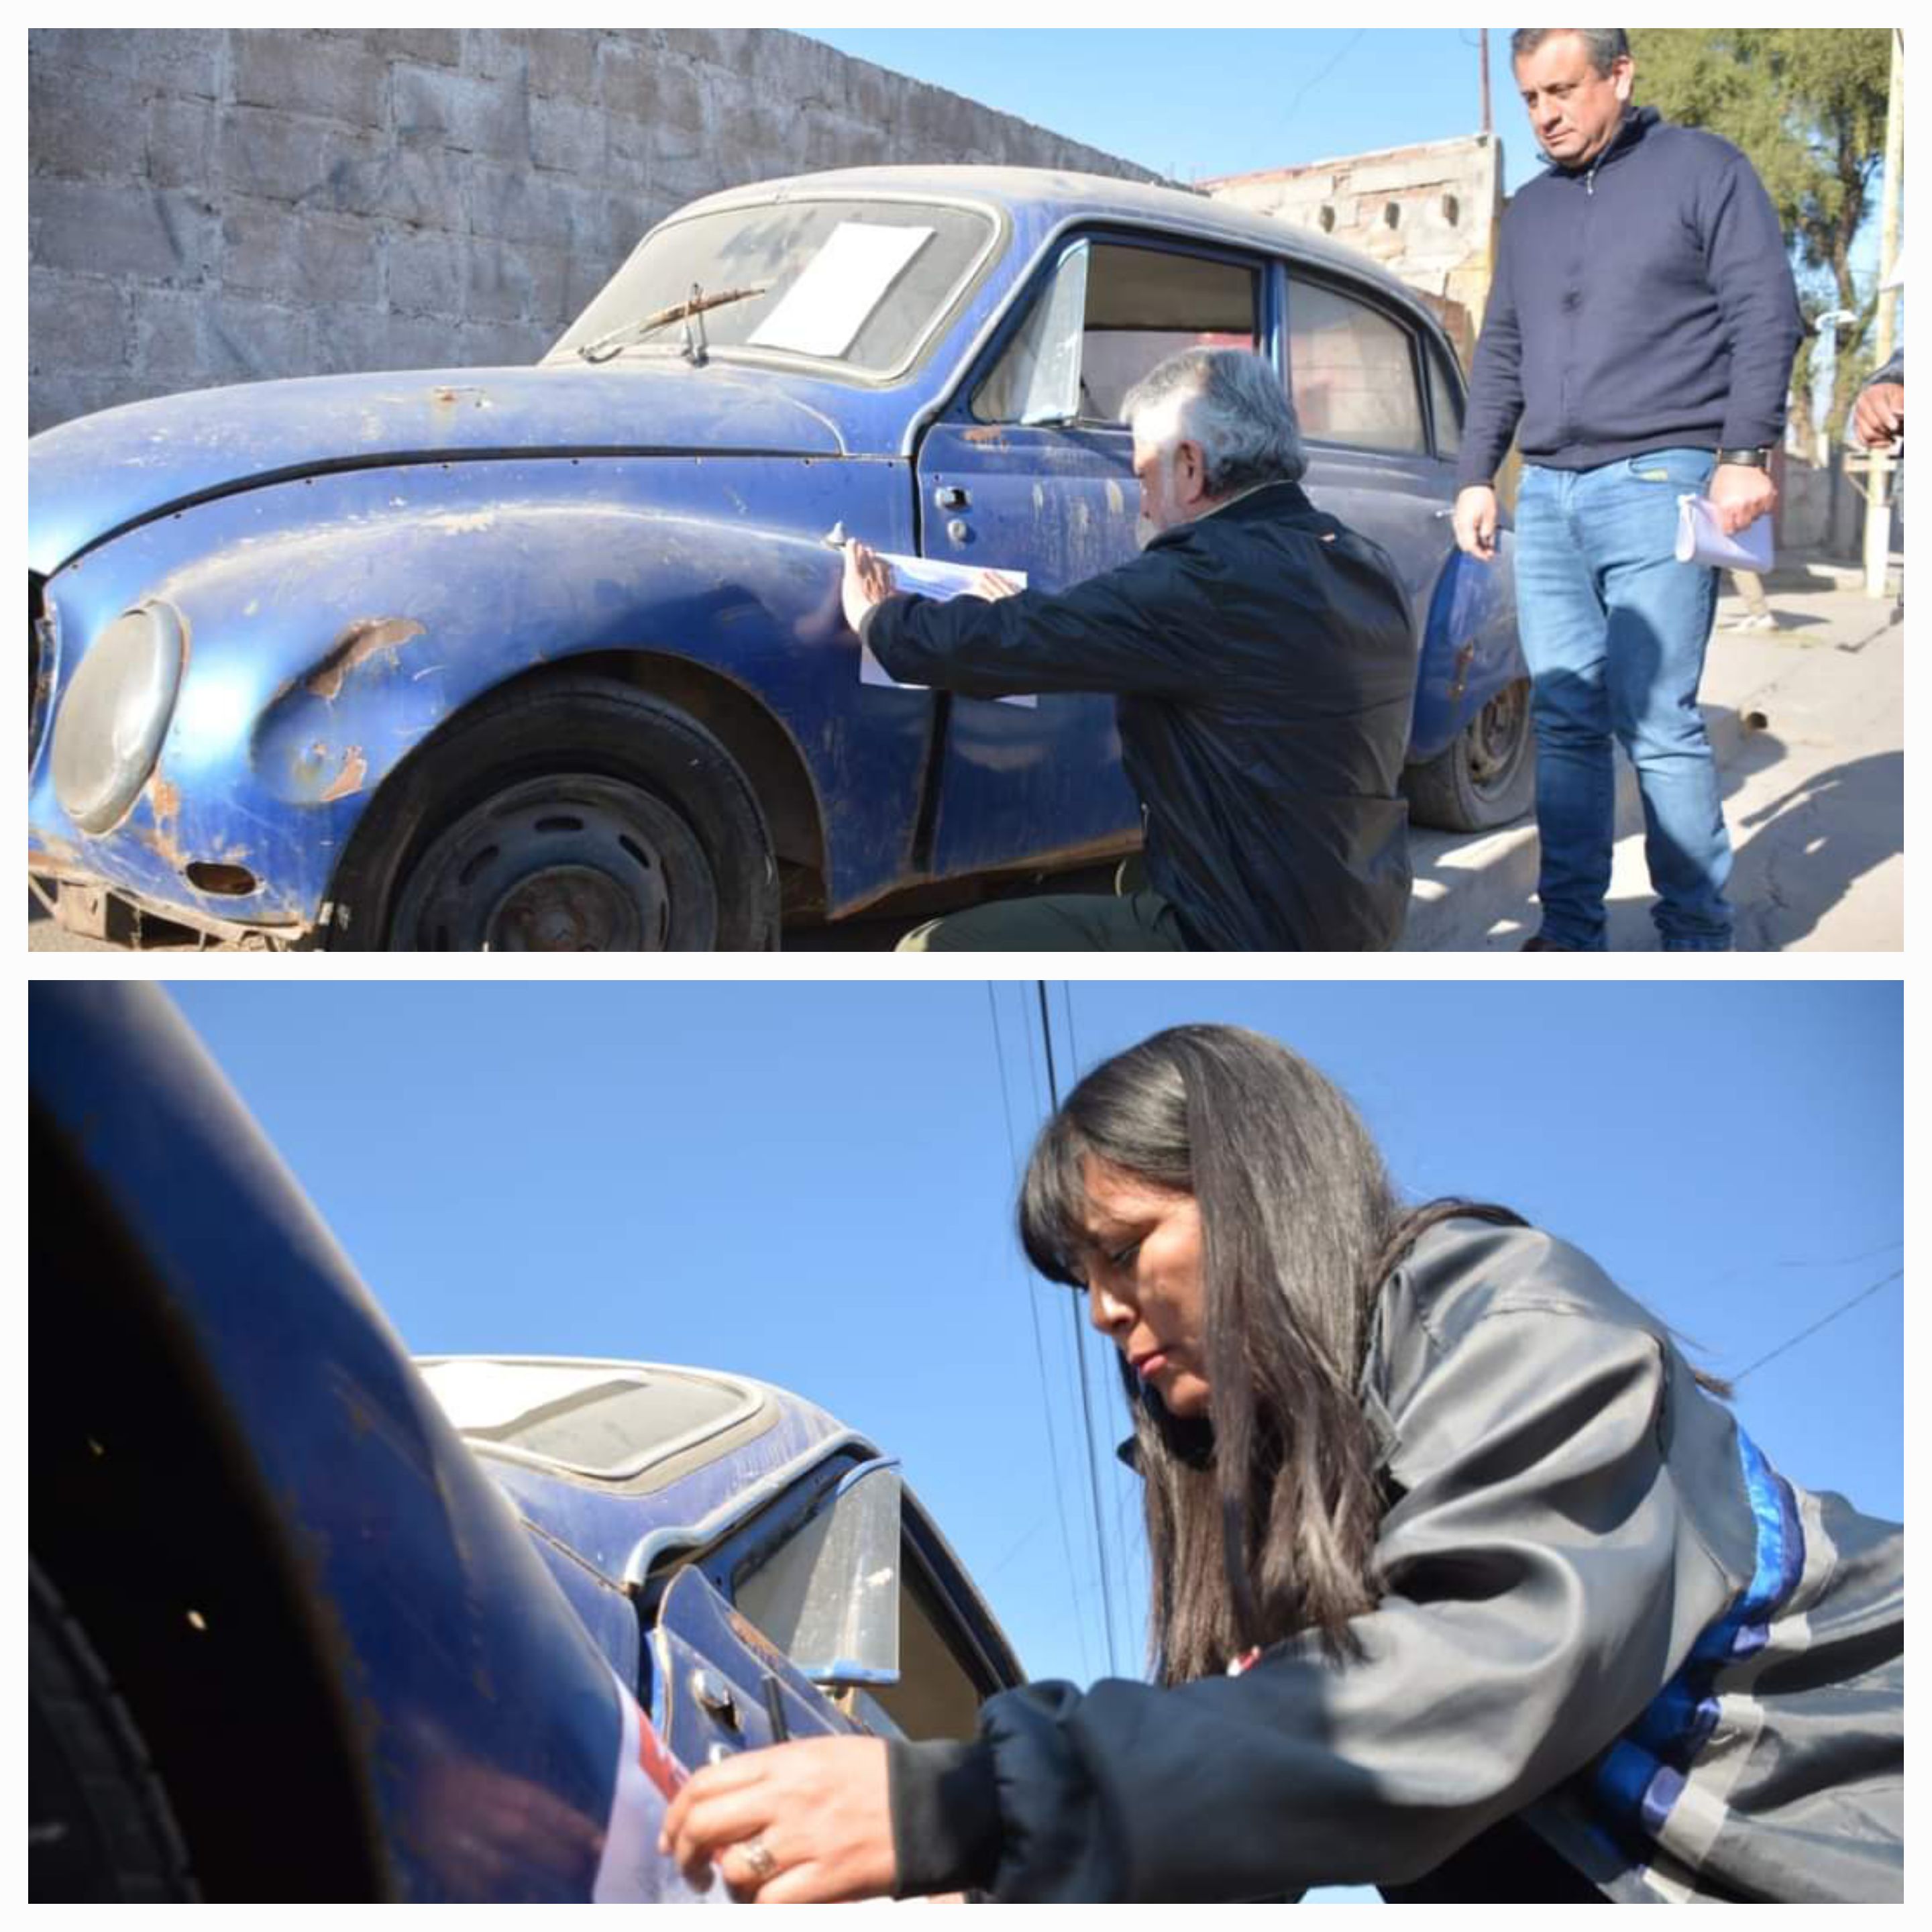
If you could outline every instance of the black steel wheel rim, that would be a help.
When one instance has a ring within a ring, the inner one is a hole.
[[[1507,788],[1528,747],[1528,681],[1519,680],[1502,688],[1483,707],[1466,735],[1468,775],[1479,794],[1492,796]]]
[[[625,781],[596,774],[549,775],[509,787],[463,814],[433,842],[411,873],[398,900],[390,940],[393,949],[440,951],[652,951],[714,944],[717,912],[716,886],[702,848],[687,823],[670,805]]]

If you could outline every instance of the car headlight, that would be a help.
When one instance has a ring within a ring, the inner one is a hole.
[[[185,655],[185,630],[177,612],[158,602],[130,609],[111,623],[82,657],[59,709],[52,758],[56,797],[70,819],[86,833],[104,833],[125,817],[153,769],[175,705]]]

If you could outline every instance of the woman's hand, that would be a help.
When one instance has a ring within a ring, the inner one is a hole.
[[[658,1844],[697,1884],[714,1865],[736,1895],[757,1903],[840,1901],[891,1894],[898,1877],[891,1829],[886,1744],[873,1738],[836,1737],[804,1740],[745,1753],[695,1772],[677,1793],[667,1812]]]
[[[856,632],[865,614],[870,608],[894,594],[896,588],[891,566],[868,547],[851,539],[845,544],[842,598],[847,623]]]

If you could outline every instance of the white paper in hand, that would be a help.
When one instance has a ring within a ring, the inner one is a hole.
[[[1708,498],[1688,494],[1679,496],[1680,518],[1676,550],[1677,560],[1720,568],[1744,571],[1761,574],[1771,570],[1773,563],[1772,518],[1765,514],[1733,536],[1724,534],[1719,523],[1715,507]]]
[[[944,601],[964,595],[973,595],[983,566],[956,565],[938,560],[880,551],[879,557],[892,568],[895,590]],[[870,650],[861,645],[860,679],[862,683],[905,689],[920,689],[926,687],[902,683],[890,675]],[[996,701],[1031,708],[1037,707],[1037,697],[1029,693],[1006,696]],[[1028,585],[1025,572],[1001,570],[997,573],[1023,591]]]

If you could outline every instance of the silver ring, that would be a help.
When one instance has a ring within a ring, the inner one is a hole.
[[[740,1842],[738,1849],[745,1861],[754,1882],[761,1886],[769,1881],[778,1870],[777,1861],[759,1835]]]

